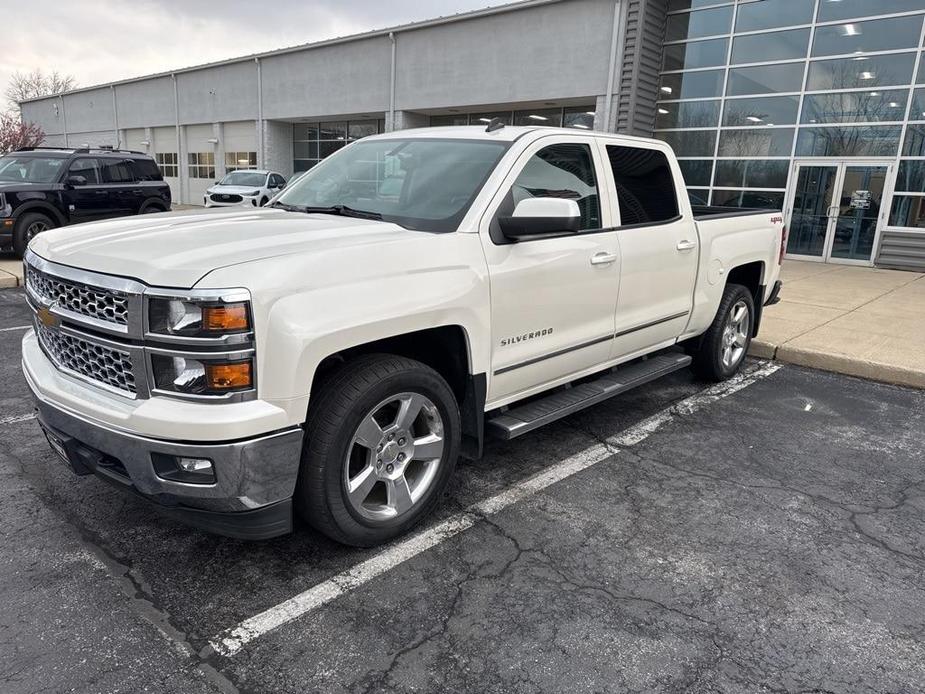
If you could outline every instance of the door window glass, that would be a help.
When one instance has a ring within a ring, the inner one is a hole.
[[[829,214],[835,198],[834,188],[838,170],[836,166],[802,166],[799,170],[795,187],[793,208],[788,239],[787,252],[793,254],[816,256],[822,257],[829,221]]]
[[[150,159],[136,159],[130,161],[134,171],[135,179],[139,181],[158,181],[162,180],[162,176],[160,170],[155,162]]]
[[[68,170],[68,176],[81,176],[85,179],[87,185],[100,184],[99,168],[96,158],[78,158],[72,162]]]
[[[833,234],[830,256],[834,258],[861,260],[870,260],[873,250],[873,244],[880,212],[887,170],[885,166],[846,166],[840,200],[835,203],[840,207]]]
[[[133,183],[135,179],[134,173],[128,161],[126,160],[105,158],[101,160],[102,181],[105,183]]]
[[[577,143],[561,143],[544,148],[531,157],[513,185],[512,192],[514,205],[525,199],[535,197],[551,197],[575,200],[581,212],[581,229],[596,229],[602,227],[598,188],[590,145]]]
[[[614,178],[620,210],[621,225],[652,223],[662,222],[677,217],[678,209],[676,194],[676,187],[667,158],[663,152],[657,150],[631,147],[608,145],[607,152]]]

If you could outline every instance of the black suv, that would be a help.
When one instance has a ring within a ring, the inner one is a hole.
[[[130,215],[168,211],[171,207],[171,193],[153,159],[144,153],[112,149],[26,148],[0,157],[0,247],[11,247],[21,257],[32,237],[47,229],[77,223]]]

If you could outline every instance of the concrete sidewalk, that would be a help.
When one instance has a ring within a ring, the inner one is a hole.
[[[21,260],[17,258],[11,253],[0,253],[0,288],[7,288],[21,286],[22,282],[23,268]]]
[[[751,355],[892,383],[925,388],[925,274],[840,265],[793,261],[785,261],[782,272],[784,283],[780,304],[766,308],[759,337],[752,343]]]

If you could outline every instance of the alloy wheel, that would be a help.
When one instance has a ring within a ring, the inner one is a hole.
[[[728,314],[723,332],[722,343],[722,362],[724,367],[729,369],[737,365],[744,356],[748,341],[748,334],[750,327],[749,309],[747,303],[741,299],[733,305]]]
[[[382,401],[366,414],[353,435],[344,466],[343,480],[349,504],[355,512],[368,521],[387,521],[407,513],[423,499],[435,480],[444,454],[445,442],[443,422],[437,407],[430,399],[419,393],[403,392]]]
[[[25,231],[26,241],[31,241],[34,237],[50,228],[49,224],[46,222],[37,220],[29,224]]]

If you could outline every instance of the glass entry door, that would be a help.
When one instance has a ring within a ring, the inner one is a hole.
[[[892,164],[884,163],[842,162],[834,163],[797,163],[795,181],[791,198],[787,254],[797,258],[846,263],[870,264],[881,218],[883,197]]]

